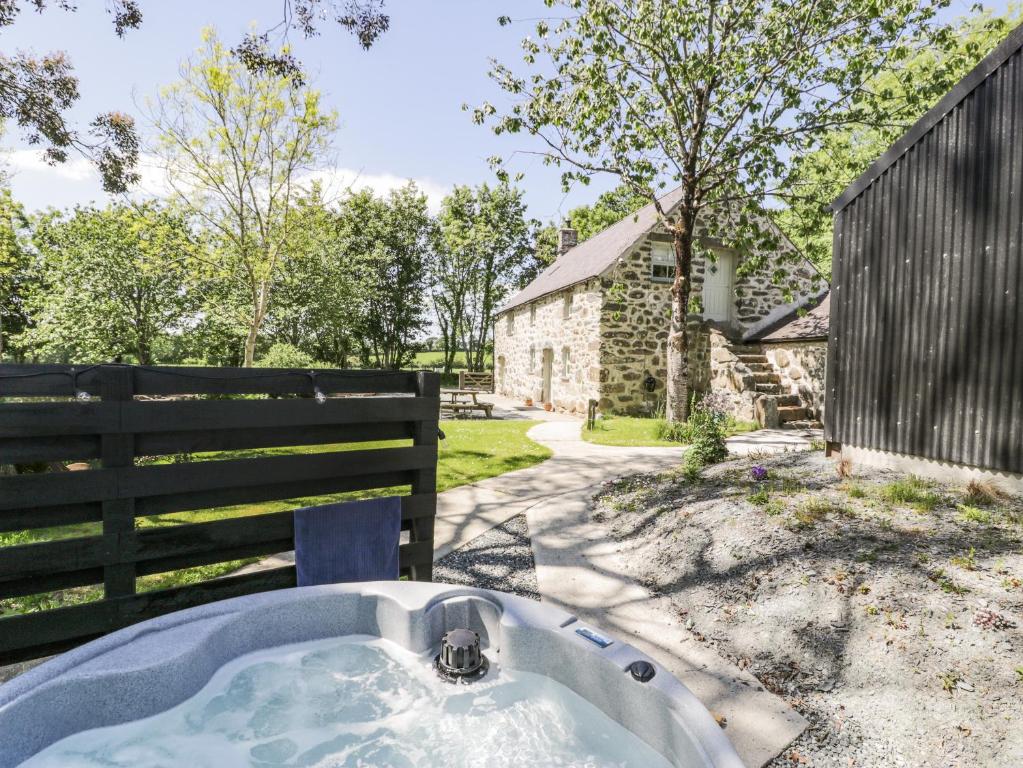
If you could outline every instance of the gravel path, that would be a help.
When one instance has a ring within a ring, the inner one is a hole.
[[[540,599],[531,547],[524,515],[518,515],[475,538],[462,547],[448,554],[435,564],[433,574],[435,581],[503,591],[536,600]]]
[[[910,768],[1023,767],[1023,506],[1023,501],[912,478],[854,466],[852,478],[840,477],[834,464],[818,453],[805,453],[730,461],[705,470],[702,480],[690,484],[676,474],[636,476],[608,486],[598,498],[594,515],[622,545],[635,578],[654,591],[669,597],[686,629],[737,665],[752,672],[767,689],[783,697],[812,724],[805,733],[769,765],[775,768]],[[759,463],[767,478],[753,481],[751,471]]]

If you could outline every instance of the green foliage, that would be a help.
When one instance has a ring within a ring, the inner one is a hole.
[[[22,208],[14,199],[9,188],[4,186],[0,188],[0,362],[6,362],[11,358],[18,359],[21,351],[16,343],[12,347],[12,341],[29,326],[29,317],[26,305],[27,297],[40,276],[25,242],[29,239],[29,222]]]
[[[580,243],[637,211],[650,202],[649,198],[624,185],[621,185],[612,190],[602,193],[592,205],[581,205],[570,210],[565,223],[576,230]]]
[[[879,492],[880,498],[892,504],[902,504],[912,506],[921,511],[931,511],[942,502],[942,497],[931,489],[931,483],[914,475],[903,479],[895,480],[880,487]]]
[[[160,345],[172,333],[180,332],[197,303],[189,284],[187,263],[199,248],[183,217],[160,203],[151,202],[138,205],[116,205],[105,209],[77,208],[71,213],[49,212],[36,221],[33,242],[39,254],[39,278],[24,303],[35,324],[22,335],[21,344],[46,360],[92,363],[119,358],[144,364],[155,363]]]
[[[710,407],[702,401],[692,409],[688,422],[689,430],[689,447],[686,451],[684,459],[684,468],[691,473],[705,466],[719,462],[725,459],[728,453],[725,437],[726,416],[723,412]]]
[[[329,149],[329,139],[337,123],[336,114],[321,109],[319,92],[304,85],[304,79],[270,70],[253,71],[221,43],[212,29],[206,29],[197,55],[183,64],[181,81],[163,89],[150,117],[159,133],[158,156],[179,204],[199,223],[210,228],[214,247],[196,260],[195,268],[208,280],[221,282],[221,291],[237,294],[234,300],[207,306],[208,310],[228,314],[227,320],[246,324],[243,364],[252,365],[262,327],[270,311],[288,254],[304,231],[296,201],[301,192],[298,175],[326,159]]]
[[[506,184],[493,187],[484,183],[478,187],[456,186],[442,202],[438,223],[439,231],[438,245],[433,272],[433,300],[445,350],[445,371],[450,371],[457,348],[465,349],[469,370],[483,370],[495,311],[518,282],[517,276],[525,268],[529,268],[535,256],[535,222],[528,220],[522,191]]]
[[[986,525],[992,523],[992,515],[990,511],[977,507],[961,503],[958,507],[961,519],[965,521]]]
[[[828,276],[831,270],[832,218],[829,204],[858,176],[1006,36],[1023,18],[1020,6],[1015,4],[1003,16],[983,11],[956,21],[938,39],[927,37],[909,41],[911,54],[906,59],[885,64],[850,104],[848,114],[861,116],[857,122],[838,126],[826,134],[815,149],[795,157],[784,185],[788,207],[776,216],[776,220],[802,251]]]
[[[269,368],[312,368],[317,366],[313,358],[301,350],[289,344],[280,342],[272,345],[262,357],[255,363],[256,367]]]

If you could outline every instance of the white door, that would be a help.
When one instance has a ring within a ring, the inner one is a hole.
[[[703,291],[704,319],[726,322],[730,322],[732,318],[732,309],[734,302],[734,288],[736,265],[736,259],[735,254],[724,252],[716,252],[716,261],[707,260],[704,274]]]

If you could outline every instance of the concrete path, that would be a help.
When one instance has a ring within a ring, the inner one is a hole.
[[[807,727],[805,721],[781,699],[765,691],[753,676],[742,671],[698,641],[681,624],[667,598],[655,596],[630,577],[620,543],[609,540],[604,531],[590,520],[591,499],[601,482],[626,474],[666,469],[679,463],[682,449],[616,448],[594,445],[580,440],[580,423],[554,422],[538,425],[528,432],[529,437],[555,450],[555,457],[533,469],[534,477],[547,475],[555,485],[546,497],[532,499],[525,509],[542,600],[574,613],[584,620],[623,638],[656,659],[684,683],[726,726],[726,731],[746,765],[761,766],[780,752]],[[766,437],[759,446],[772,446]],[[746,440],[738,450],[745,452]]]

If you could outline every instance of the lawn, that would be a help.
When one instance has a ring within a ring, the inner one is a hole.
[[[441,367],[443,363],[443,351],[423,351],[416,353],[412,367],[415,368],[430,368]],[[466,357],[464,352],[460,351],[456,353],[454,364],[455,369],[466,368]],[[487,367],[492,368],[493,364],[492,354],[488,353],[485,362]]]
[[[678,447],[680,443],[664,439],[659,436],[663,419],[644,417],[607,416],[597,421],[594,430],[584,428],[582,433],[583,439],[589,442],[602,445],[630,447]],[[730,419],[726,428],[726,436],[752,431],[759,427],[755,422],[746,422]]]
[[[443,422],[442,429],[446,438],[439,443],[438,476],[438,492],[536,464],[550,457],[551,451],[527,438],[525,433],[538,422],[524,421],[467,420]],[[408,487],[320,496],[184,512],[139,518],[135,524],[140,528],[212,521],[232,517],[242,517],[284,511],[300,506],[329,503],[333,501],[408,492]],[[95,586],[0,601],[0,615],[44,609],[101,598],[101,590]],[[138,590],[145,591],[167,588],[221,576],[257,558],[186,569],[138,578]],[[407,445],[411,441],[385,441],[371,443],[311,446],[223,452],[200,455],[201,459],[232,459],[271,455],[317,453],[338,450],[359,450]],[[101,531],[98,522],[79,525],[4,534],[0,534],[0,547],[68,537],[95,535]],[[161,464],[175,459],[160,459]]]

